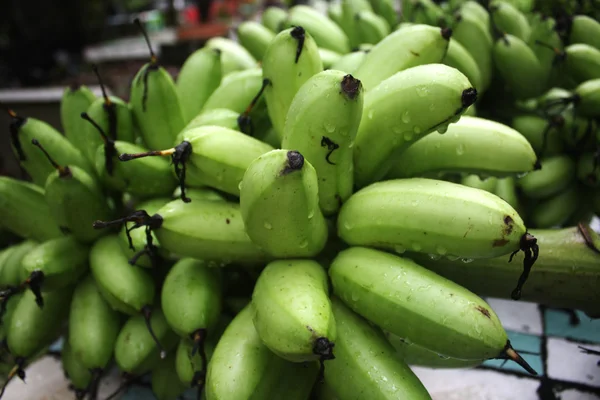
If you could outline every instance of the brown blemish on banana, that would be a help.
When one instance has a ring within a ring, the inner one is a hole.
[[[418,57],[420,57],[420,54],[411,50],[410,49],[410,53],[415,56]]]
[[[509,241],[507,239],[501,238],[503,239],[497,239],[493,241],[492,246],[495,247],[501,247],[507,245]]]
[[[482,314],[489,319],[491,319],[490,312],[485,308],[481,306],[477,306],[476,309],[478,311]]]
[[[514,228],[514,220],[508,215],[506,215],[503,220],[505,225],[504,229],[503,231],[506,236],[509,236],[512,232]]]

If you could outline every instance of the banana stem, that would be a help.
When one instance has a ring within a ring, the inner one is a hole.
[[[150,249],[154,248],[153,239],[151,234],[151,230],[160,228],[163,220],[161,216],[157,214],[151,216],[144,210],[137,210],[125,217],[110,221],[101,221],[97,220],[93,224],[94,229],[101,229],[112,226],[124,224],[128,222],[134,222],[133,226],[126,228],[126,233],[129,244],[129,248],[133,251],[135,251],[130,233],[133,230],[143,226],[146,227],[146,246]]]
[[[16,376],[24,382],[25,382],[26,375],[23,366],[25,362],[25,359],[21,357],[17,357],[15,360],[15,365],[9,373],[8,377],[6,381],[2,387],[0,391],[0,400],[4,396],[5,390],[8,385],[12,380]]]
[[[93,70],[97,77],[101,88],[104,101],[103,108],[106,112],[108,117],[109,125],[109,132],[110,136],[113,140],[117,140],[117,120],[116,107],[114,103],[110,99],[106,92],[104,84],[98,70],[97,66],[94,63],[92,66]]]
[[[49,153],[47,152],[37,139],[33,138],[31,142],[42,151],[52,166],[58,171],[61,178],[72,177],[71,169],[67,166],[63,167],[61,166],[53,160]]]
[[[80,116],[83,119],[87,121],[93,125],[102,137],[104,143],[105,157],[105,167],[109,175],[112,176],[113,172],[113,159],[117,151],[115,145],[114,140],[108,137],[101,127],[85,112],[82,112]]]
[[[19,161],[26,161],[27,158],[23,151],[22,146],[19,139],[19,131],[22,126],[26,122],[26,118],[20,116],[13,110],[9,108],[2,104],[3,108],[4,107],[11,119],[9,126],[9,130],[10,134],[11,142],[15,149],[16,150]]]
[[[144,318],[146,325],[147,329],[156,345],[160,352],[160,358],[162,359],[166,358],[167,353],[166,352],[157,338],[151,325],[151,321],[152,311],[150,305],[145,305],[140,311]]]
[[[511,262],[515,254],[522,250],[525,255],[523,263],[523,271],[519,277],[516,287],[511,294],[511,298],[518,301],[521,297],[522,289],[529,276],[531,269],[538,257],[539,253],[539,247],[537,244],[537,239],[529,233],[525,233],[521,239],[520,244],[520,249],[512,253],[508,261]]]
[[[253,136],[254,131],[252,122],[249,114],[254,108],[266,88],[272,82],[267,78],[265,78],[259,91],[251,101],[247,108],[243,113],[239,115],[237,120],[238,126],[242,132],[250,136]]]
[[[192,379],[192,386],[197,386],[197,399],[199,400],[205,385],[205,381],[208,362],[205,350],[205,343],[207,335],[207,329],[202,328],[195,331],[191,336],[194,343],[191,351],[190,358],[194,356],[198,351],[200,353],[201,361],[202,362],[201,369],[194,372],[194,375]]]
[[[305,38],[305,29],[300,26],[295,26],[290,33],[292,37],[293,38],[298,41],[296,53],[295,58],[295,63],[297,64],[301,55],[304,44]]]
[[[509,359],[515,362],[519,365],[529,373],[533,375],[538,375],[536,371],[529,365],[511,345],[510,340],[508,340],[504,349],[501,354],[498,358],[501,359]]]

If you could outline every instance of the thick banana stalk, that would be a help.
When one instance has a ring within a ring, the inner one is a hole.
[[[450,123],[457,122],[466,109],[476,101],[477,92],[465,76],[457,70],[442,64],[430,64],[414,67],[395,74],[381,83],[370,91],[366,91],[362,116],[355,143],[354,158],[354,168],[355,182],[358,187],[363,187],[384,177],[393,165],[398,155],[412,143],[434,131],[445,132]]]
[[[284,132],[282,148],[298,150],[315,169],[318,177],[319,206],[325,215],[331,215],[337,212],[342,203],[351,196],[353,188],[353,146],[361,119],[363,107],[363,90],[360,81],[340,71],[330,70],[314,75],[297,93],[289,109]]]
[[[445,172],[471,173],[488,176],[489,175],[498,177],[513,176],[534,170],[538,167],[537,157],[533,149],[525,137],[513,129],[503,124],[482,118],[463,116],[458,122],[449,126],[447,132],[443,134],[432,133],[411,145],[400,155],[399,159],[388,175],[389,179],[421,176],[426,177],[434,177]],[[494,148],[493,153],[488,150]]]
[[[449,41],[452,31],[421,24],[417,24],[396,31],[387,36],[372,48],[356,71],[355,77],[360,80],[368,92],[373,89],[379,84],[399,72],[415,66],[442,62],[448,48]]]

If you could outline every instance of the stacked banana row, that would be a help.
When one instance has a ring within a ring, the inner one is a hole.
[[[600,315],[600,238],[581,216],[550,223],[552,213],[566,213],[562,205],[542,206],[573,187],[575,176],[591,195],[599,169],[593,164],[600,139],[593,124],[583,147],[564,144],[574,125],[600,114],[600,85],[589,76],[574,87],[547,83],[533,91],[541,75],[526,84],[526,96],[510,85],[523,68],[499,75],[511,94],[507,107],[520,113],[510,122],[474,116],[486,114],[485,97],[495,90],[491,70],[514,60],[512,37],[493,16],[508,3],[496,4],[489,11],[472,2],[451,2],[446,9],[425,1],[402,4],[409,22],[398,23],[392,2],[352,0],[331,6],[326,16],[307,6],[266,9],[260,22],[244,22],[236,28],[238,41],[215,37],[189,56],[174,80],[153,55],[134,77],[128,102],[112,95],[96,98],[86,86],[66,87],[60,108],[64,135],[44,122],[10,111],[12,150],[32,182],[0,177],[0,225],[23,240],[0,253],[1,336],[12,368],[7,380],[25,377],[25,368],[62,334],[65,344],[61,354],[64,368],[79,398],[96,393],[99,380],[116,364],[128,384],[149,373],[157,399],[174,399],[192,387],[208,399],[331,399],[382,398],[430,399],[429,393],[408,366],[473,367],[491,358],[513,360],[530,373],[536,373],[512,347],[497,315],[479,295],[526,299]],[[541,117],[540,126],[564,119],[561,130],[540,128],[535,137],[514,120]],[[459,26],[434,26],[458,6]],[[467,44],[490,36],[502,32],[495,45]],[[591,156],[584,173],[576,173],[578,161]],[[525,207],[523,196],[541,201]],[[577,71],[594,69],[576,61]],[[562,146],[551,156],[541,150]]]

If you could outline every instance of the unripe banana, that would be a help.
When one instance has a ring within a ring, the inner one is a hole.
[[[597,166],[600,162],[600,154],[592,153],[586,153],[581,155],[577,163],[577,176],[580,182],[581,182],[588,186],[596,188],[600,186],[600,168]]]
[[[409,367],[395,354],[395,350],[387,341],[380,329],[372,325],[346,307],[335,295],[332,299],[332,307],[336,320],[339,333],[339,337],[336,347],[336,359],[329,361],[324,372],[325,383],[339,399],[354,399],[365,398],[383,400],[400,398],[419,400],[427,400],[431,399],[426,389]]]
[[[88,137],[84,133],[87,124],[79,118],[81,113],[87,111],[96,98],[95,94],[85,85],[72,85],[64,89],[60,105],[61,124],[63,128],[64,134],[70,143],[85,155],[85,151],[87,144]]]
[[[340,2],[341,4],[341,17],[339,25],[342,29],[348,38],[348,41],[351,48],[356,48],[360,43],[355,16],[362,11],[373,11],[371,5],[366,0],[344,0]]]
[[[29,240],[24,241],[16,244],[9,248],[11,250],[5,256],[2,267],[0,270],[0,288],[18,287],[23,280],[23,272],[22,261],[24,257],[39,246],[37,242]]]
[[[555,49],[562,50],[564,46],[560,37],[556,31],[556,21],[551,17],[534,14],[530,17],[531,32],[528,42],[529,47],[533,50],[540,63],[542,74],[536,79],[547,85],[556,80],[559,76],[560,72],[560,68],[556,68],[555,62],[556,56]],[[541,45],[542,42],[547,45]]]
[[[475,60],[461,43],[452,37],[449,41],[448,49],[442,63],[457,69],[463,73],[469,80],[472,83],[473,87],[479,91],[483,92],[483,87],[481,75],[479,68]]]
[[[252,55],[256,60],[261,61],[265,53],[266,49],[275,36],[275,33],[260,23],[255,21],[242,21],[237,27],[236,31],[239,41]]]
[[[500,177],[516,175],[531,171],[538,167],[536,155],[533,149],[525,137],[513,129],[501,123],[481,118],[463,116],[457,123],[449,125],[447,132],[443,134],[432,133],[412,144],[403,152],[388,175],[389,179],[421,176],[426,177],[435,177],[442,173],[452,172],[457,173],[472,173]],[[488,152],[489,148],[495,148],[493,153]]]
[[[587,44],[572,44],[564,48],[565,65],[564,65],[566,74],[577,84],[583,83],[588,80],[600,78],[600,50]]]
[[[236,316],[226,329],[218,343],[209,364],[206,383],[206,400],[239,400],[252,398],[261,399],[276,399],[283,398],[293,400],[303,400],[309,398],[312,386],[317,377],[318,367],[315,362],[307,363],[297,363],[286,361],[269,350],[262,342],[254,326],[252,306],[248,305]]]
[[[552,251],[542,251],[531,273],[523,293],[523,300],[560,308],[575,308],[597,315],[600,310],[600,293],[597,289],[600,272],[598,268],[600,256],[591,243],[599,238],[597,234],[587,226],[582,225],[562,229],[540,230],[532,229],[530,233],[536,237],[540,247]],[[507,263],[506,257],[474,260],[468,263],[450,260],[446,258],[432,259],[425,254],[410,253],[409,257],[428,269],[433,271],[482,296],[490,297],[507,298],[520,272],[523,256],[518,253],[512,263]]]
[[[334,293],[349,307],[359,314],[373,322],[383,329],[445,356],[469,360],[480,360],[494,358],[513,359],[529,372],[535,374],[529,365],[514,351],[497,315],[483,299],[454,283],[420,266],[413,261],[377,250],[361,247],[356,247],[341,251],[331,265],[329,271]]]
[[[600,117],[600,79],[592,79],[578,85],[574,90],[575,98],[574,100],[579,114],[586,117]]]
[[[490,23],[490,15],[488,9],[477,1],[469,1],[459,1],[460,4],[454,6],[462,13],[469,14],[475,16],[481,20],[487,25]]]
[[[541,157],[553,156],[562,153],[564,146],[561,133],[561,127],[564,123],[564,118],[544,118],[540,116],[531,114],[524,114],[513,117],[511,124],[513,128],[524,136],[531,145],[537,155]]]
[[[234,130],[239,130],[238,118],[240,113],[229,109],[221,108],[214,108],[200,113],[187,124],[179,135],[177,136],[176,143],[181,143],[183,136],[183,131],[195,128],[201,126],[213,125],[228,128]]]
[[[372,90],[383,81],[402,71],[415,66],[441,62],[445,56],[452,31],[426,25],[416,24],[394,32],[387,36],[372,48],[356,71],[355,75],[363,84],[367,91]]]
[[[319,55],[322,61],[324,70],[331,69],[331,66],[338,61],[342,56],[341,54],[331,50],[323,48],[319,48]]]
[[[509,34],[505,34],[496,41],[493,47],[492,52],[494,64],[503,80],[516,98],[523,99],[534,97],[540,95],[545,88],[543,81],[539,80],[542,70],[540,63],[532,49],[524,41],[517,37]]]
[[[600,51],[600,23],[592,17],[585,15],[577,15],[572,18],[569,35],[568,43],[573,44],[580,43],[587,44],[594,47]]]
[[[531,209],[529,217],[533,226],[538,229],[546,229],[563,226],[579,207],[578,200],[582,194],[578,189],[576,184],[572,184],[571,186],[561,192],[538,203]]]
[[[75,390],[77,399],[84,398],[88,388],[93,379],[93,374],[81,361],[71,347],[70,340],[65,339],[61,351],[61,357],[62,367],[67,378]]]
[[[177,93],[179,97],[184,119],[184,123],[188,123],[199,114],[207,100],[220,84],[222,76],[221,58],[221,54],[220,50],[207,48],[200,48],[189,55],[183,64],[177,77],[176,84]]]
[[[395,29],[398,23],[398,16],[395,9],[396,2],[392,0],[371,0],[370,3],[373,9],[373,11],[385,19],[391,29]]]
[[[358,43],[360,44],[364,43],[375,44],[379,42],[390,34],[390,28],[386,20],[382,17],[369,10],[363,10],[355,15],[355,20],[356,34],[358,38]]]
[[[492,1],[489,5],[490,13],[492,21],[496,29],[507,34],[517,37],[523,41],[528,43],[531,33],[531,28],[526,16],[513,5],[509,2],[505,1]]]
[[[282,148],[297,150],[315,168],[318,179],[319,205],[325,215],[331,215],[337,212],[342,203],[351,196],[353,188],[353,146],[361,119],[363,107],[363,91],[361,82],[352,76],[336,70],[322,72],[311,77],[296,95],[289,109],[282,142]]]
[[[490,85],[492,74],[492,49],[494,45],[492,37],[490,33],[490,26],[489,19],[482,19],[463,9],[462,12],[458,15],[452,28],[452,37],[458,41],[469,53],[473,58],[477,64],[481,75],[481,90],[476,88],[482,92],[485,91]]]
[[[112,359],[114,346],[121,326],[121,317],[118,312],[112,309],[102,296],[92,276],[90,274],[76,285],[71,302],[68,326],[69,337],[68,341],[75,356],[86,370],[104,370]]]
[[[319,190],[317,173],[311,164],[298,151],[274,150],[259,157],[249,165],[241,184],[240,208],[245,230],[252,241],[272,257],[279,258],[310,257],[319,254],[326,244],[328,232],[324,217],[319,208]]]
[[[326,361],[334,358],[334,346],[336,338],[336,323],[331,308],[328,292],[327,274],[321,265],[313,260],[275,260],[266,266],[257,280],[252,296],[253,321],[257,332],[263,343],[278,356],[293,362],[301,362],[317,360]]]
[[[53,154],[57,162],[62,165],[71,165],[80,167],[89,173],[93,174],[93,168],[84,155],[59,132],[50,125],[45,122],[35,118],[18,116],[13,110],[7,110],[11,120],[9,127],[11,147],[20,165],[32,179],[35,184],[44,187],[47,178],[54,170],[53,166],[49,164],[46,158],[32,143],[32,139],[37,139],[44,143],[48,151]]]
[[[205,47],[213,49],[217,49],[221,51],[222,78],[233,72],[257,67],[257,60],[239,43],[229,38],[216,36],[211,38],[205,43]]]
[[[180,398],[186,390],[187,386],[179,380],[176,370],[176,357],[174,353],[170,353],[165,359],[161,360],[152,368],[151,375],[151,386],[153,394],[155,395],[157,400],[176,400]]]
[[[261,23],[270,30],[274,33],[278,33],[282,29],[284,21],[287,17],[287,11],[277,6],[269,6],[261,13]]]
[[[575,179],[576,171],[576,165],[567,155],[560,155],[541,159],[542,169],[531,172],[517,181],[522,192],[528,197],[534,199],[538,199],[551,196],[565,189]]]
[[[0,219],[7,230],[21,237],[41,241],[64,236],[51,215],[50,210],[44,198],[44,190],[38,186],[28,182],[8,177],[1,176],[0,179]]]
[[[344,55],[334,63],[332,64],[330,69],[342,71],[348,74],[353,74],[359,67],[366,57],[369,51],[358,50]]]
[[[264,94],[269,116],[280,140],[283,134],[286,116],[293,99],[300,87],[313,75],[324,70],[316,42],[301,26],[284,30],[277,34],[267,49],[262,63],[263,79],[268,79],[270,83],[266,88]]]
[[[166,148],[172,145],[176,136],[185,125],[184,115],[177,90],[173,79],[167,70],[159,64],[158,60],[153,51],[147,35],[137,18],[136,22],[142,31],[150,52],[150,61],[142,66],[132,81],[130,95],[130,102],[135,123],[140,131],[144,143],[151,149],[157,149]]]
[[[462,177],[460,181],[462,185],[486,191],[491,193],[495,193],[496,188],[498,180],[496,177],[490,177],[482,178],[475,174],[471,174]]]
[[[356,138],[354,154],[354,166],[355,184],[359,187],[363,187],[384,177],[393,165],[398,155],[412,143],[436,130],[444,133],[450,123],[458,121],[463,112],[476,101],[477,93],[465,76],[456,69],[440,64],[429,64],[415,67],[395,74],[370,91],[366,92],[361,122]]]
[[[287,18],[284,23],[285,28],[291,28],[297,26],[304,28],[311,36],[314,40],[318,47],[331,50],[341,54],[345,54],[349,52],[351,47],[348,37],[340,27],[326,16],[315,9],[306,5],[296,5],[290,8]]]
[[[521,206],[516,188],[516,179],[513,177],[506,177],[497,180],[495,189],[493,193],[505,201],[515,209],[521,216]]]

